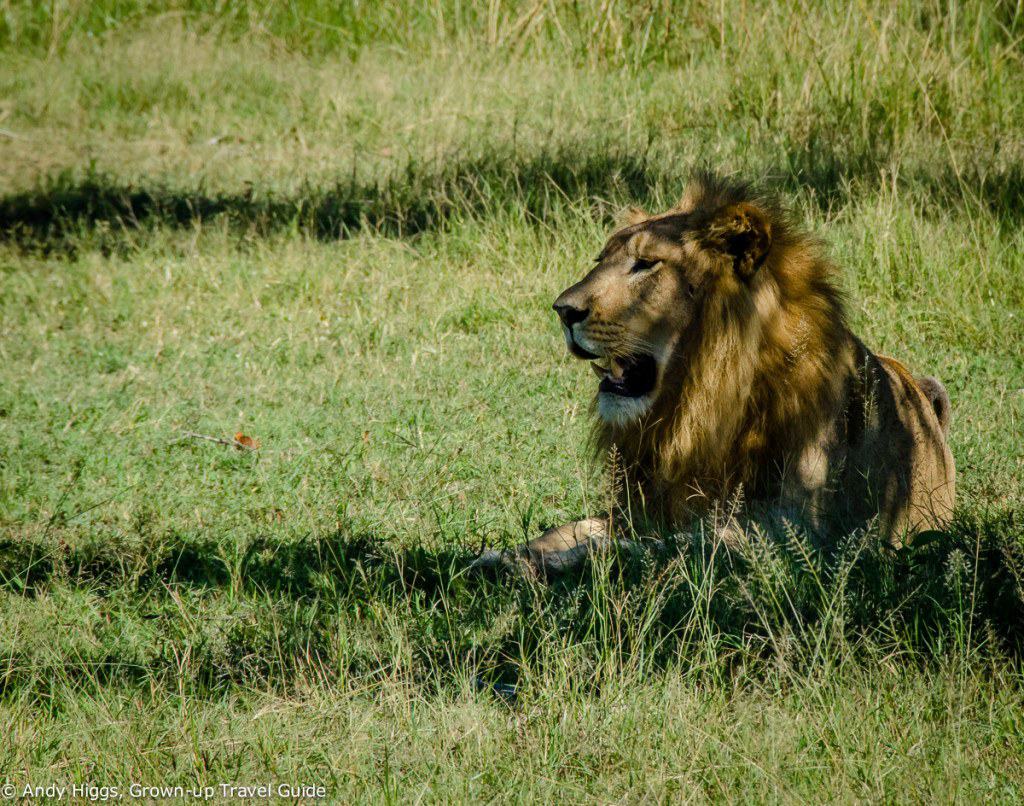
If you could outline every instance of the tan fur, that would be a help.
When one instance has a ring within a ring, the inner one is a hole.
[[[657,357],[657,380],[653,391],[635,400],[607,394],[599,397],[595,439],[598,455],[605,457],[614,446],[627,471],[622,508],[650,523],[680,529],[742,495],[746,517],[762,520],[782,517],[802,523],[823,540],[876,522],[892,545],[900,545],[918,531],[948,524],[954,504],[954,462],[946,444],[950,399],[935,378],[916,380],[900,362],[875,355],[850,332],[830,268],[816,242],[798,231],[775,205],[742,185],[704,175],[691,184],[678,206],[658,216],[640,218],[611,236],[591,273],[561,295],[555,305],[587,314],[564,329],[576,354],[622,357],[644,352]],[[545,552],[542,537],[520,555],[535,563]]]

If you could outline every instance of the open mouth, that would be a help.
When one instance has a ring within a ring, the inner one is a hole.
[[[654,357],[648,354],[637,354],[620,358],[605,357],[592,362],[591,366],[600,378],[599,392],[630,398],[637,398],[645,396],[654,390],[657,380],[657,366]]]

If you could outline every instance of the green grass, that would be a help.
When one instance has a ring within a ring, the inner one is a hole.
[[[1019,801],[1024,795],[1024,233],[1024,11],[1012,3],[529,3],[317,4],[136,3],[0,4],[0,783],[183,784],[320,783],[338,800],[657,801]],[[951,533],[892,557],[862,534],[825,556],[792,539],[728,557],[696,535],[662,557],[610,559],[553,585],[466,573],[480,545],[511,545],[549,525],[601,510],[607,485],[587,454],[589,372],[566,356],[549,303],[590,263],[622,206],[671,204],[694,164],[742,173],[778,191],[836,260],[856,331],[872,346],[944,381],[953,399],[959,506]],[[230,438],[237,430],[260,439],[251,453],[188,435]],[[514,702],[493,686],[515,684]]]

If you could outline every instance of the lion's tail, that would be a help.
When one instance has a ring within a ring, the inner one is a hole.
[[[936,415],[944,436],[948,437],[952,414],[950,398],[943,384],[937,379],[931,376],[923,376],[916,379],[918,385],[930,403]]]

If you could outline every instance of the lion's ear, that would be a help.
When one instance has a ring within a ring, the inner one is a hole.
[[[772,237],[770,221],[764,211],[755,205],[743,202],[727,207],[717,214],[708,226],[704,239],[705,245],[730,257],[737,273],[745,279],[749,279],[761,265],[771,246]]]
[[[626,227],[638,224],[650,218],[649,214],[640,208],[635,206],[631,206],[619,214],[618,218],[620,227]]]

